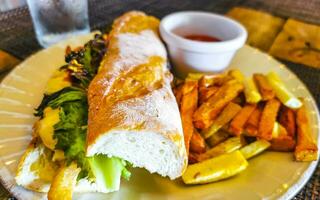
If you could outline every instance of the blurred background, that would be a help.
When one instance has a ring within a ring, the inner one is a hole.
[[[0,0],[0,11],[2,12],[12,9],[20,7],[26,4],[26,0]]]

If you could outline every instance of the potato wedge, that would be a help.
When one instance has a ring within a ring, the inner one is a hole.
[[[268,141],[264,140],[256,140],[256,141],[249,144],[241,148],[240,151],[246,159],[249,159],[264,151],[270,147],[270,143]]]
[[[272,99],[268,101],[267,102],[262,112],[259,124],[258,133],[258,137],[262,139],[268,140],[268,141],[272,139],[272,132],[276,119],[281,103],[276,99]]]
[[[258,132],[258,128],[249,124],[245,126],[243,133],[244,136],[255,137],[257,137]]]
[[[253,77],[247,78],[245,78],[245,77],[240,70],[235,69],[229,71],[228,74],[239,82],[244,84],[244,92],[247,104],[248,103],[254,104],[257,103],[262,99],[260,94],[252,78]]]
[[[237,96],[242,90],[243,92],[244,87],[242,84],[237,81],[229,81],[229,82],[225,84],[221,87],[219,89],[214,95],[209,98],[207,102],[203,103],[195,112],[193,116],[194,124],[196,128],[202,129],[206,129],[211,125],[213,121],[219,114],[225,106]]]
[[[309,120],[307,116],[305,105],[302,106],[302,107],[298,109],[296,116],[297,130],[297,145],[295,149],[294,155],[296,160],[299,161],[312,161],[317,160],[318,148],[311,134],[310,129],[310,125]]]
[[[231,136],[230,135],[228,132],[221,129],[215,133],[206,140],[208,144],[212,147],[213,147],[220,143],[224,141]]]
[[[228,153],[235,151],[239,149],[243,146],[244,141],[240,138],[242,137],[232,137],[214,147],[210,149],[204,153],[199,155],[199,161],[201,161],[206,160],[210,158],[219,156],[223,154]]]
[[[252,113],[247,121],[245,125],[244,131],[244,135],[248,136],[257,137],[259,124],[262,111],[262,108],[259,106],[257,106],[255,110]]]
[[[193,121],[192,116],[193,118],[194,111],[196,110],[198,102],[198,82],[193,80],[191,81],[185,81],[185,82],[182,88],[182,95],[180,109],[181,119],[183,128],[185,144],[186,146],[187,154],[189,151],[190,141],[194,130]]]
[[[246,78],[243,82],[245,87],[244,92],[246,98],[246,102],[252,104],[258,103],[262,98],[252,77],[248,77],[250,78]]]
[[[256,108],[256,104],[247,104],[237,113],[231,122],[229,127],[229,131],[235,135],[238,136],[243,133],[243,128],[245,124],[248,120],[251,115],[255,109]]]
[[[220,73],[221,74],[204,75],[199,81],[199,87],[207,87],[216,86],[220,87],[221,86],[232,79],[234,78],[226,74]]]
[[[295,138],[296,136],[296,129],[295,112],[293,110],[287,107],[283,107],[281,110],[279,120],[280,124],[285,128],[287,132],[290,137]]]
[[[253,76],[253,78],[255,82],[256,83],[260,93],[262,97],[262,100],[266,101],[274,98],[275,97],[275,93],[269,83],[265,75],[257,73],[256,72]]]
[[[189,152],[188,159],[188,164],[193,164],[199,162],[199,161],[198,157],[200,155],[194,152]]]
[[[262,111],[262,107],[261,106],[257,106],[256,108],[251,114],[249,118],[246,123],[246,125],[251,125],[255,127],[258,127],[259,125],[259,123]]]
[[[276,138],[274,138],[269,142],[271,143],[270,150],[277,151],[286,152],[290,152],[294,150],[295,148],[296,143],[294,139],[292,137],[284,135],[285,136],[280,136]]]
[[[221,128],[230,121],[231,121],[234,116],[241,110],[241,106],[232,102],[230,102],[222,111],[218,117],[216,118],[212,124],[209,129],[203,131],[202,135],[207,139]]]
[[[178,86],[173,89],[173,92],[175,96],[178,106],[180,107],[182,96],[183,95],[182,90],[183,84],[182,84]]]
[[[189,73],[186,78],[186,80],[199,80],[204,76],[206,75],[202,73]]]
[[[271,72],[267,74],[267,78],[278,99],[286,106],[293,109],[297,109],[301,107],[302,106],[302,102],[297,98],[289,90],[281,80],[277,74],[273,72]]]
[[[237,174],[241,172],[247,168],[248,163],[240,151],[236,151],[231,153],[222,155],[205,161],[188,166],[185,172],[182,176],[182,180],[183,180],[185,184],[203,184],[212,182],[228,178]]]
[[[78,168],[76,163],[72,163],[68,166],[63,166],[59,169],[52,182],[51,185],[50,189],[48,193],[48,200],[71,200],[72,198],[73,189],[76,183],[77,177],[80,172],[80,168]]]
[[[229,71],[228,74],[230,76],[240,82],[242,82],[246,79],[245,78],[243,74],[240,70],[237,69],[233,69]]]
[[[213,86],[209,87],[199,87],[199,103],[200,105],[205,102],[219,90],[219,87]]]
[[[190,143],[190,150],[191,152],[200,153],[204,153],[206,150],[206,144],[204,139],[195,129],[194,131],[191,138]]]

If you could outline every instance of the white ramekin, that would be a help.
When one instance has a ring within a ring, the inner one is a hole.
[[[177,12],[169,15],[163,18],[160,24],[160,32],[161,36],[167,45],[169,51],[169,55],[174,65],[174,71],[178,76],[183,77],[188,73],[192,72],[213,73],[222,71],[228,66],[236,51],[244,45],[247,37],[247,33],[245,29],[242,25],[231,19],[220,15],[205,12],[189,11]],[[222,40],[218,42],[203,42],[186,39],[180,35],[194,35],[192,34],[213,36]]]

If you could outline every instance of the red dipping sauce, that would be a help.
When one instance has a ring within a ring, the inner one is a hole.
[[[197,41],[208,42],[217,42],[221,41],[221,40],[215,37],[206,35],[202,35],[192,34],[193,35],[189,35],[183,36],[184,38]]]

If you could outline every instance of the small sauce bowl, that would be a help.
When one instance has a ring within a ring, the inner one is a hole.
[[[169,55],[174,65],[174,71],[177,76],[184,77],[190,72],[213,73],[223,71],[228,66],[236,51],[244,45],[247,37],[247,31],[241,24],[227,17],[220,15],[204,12],[187,11],[183,12],[178,12],[168,15],[161,20],[160,27],[160,33],[162,38],[165,42],[169,51]],[[195,35],[212,37],[220,39],[222,41],[200,41],[188,39],[185,37]]]

